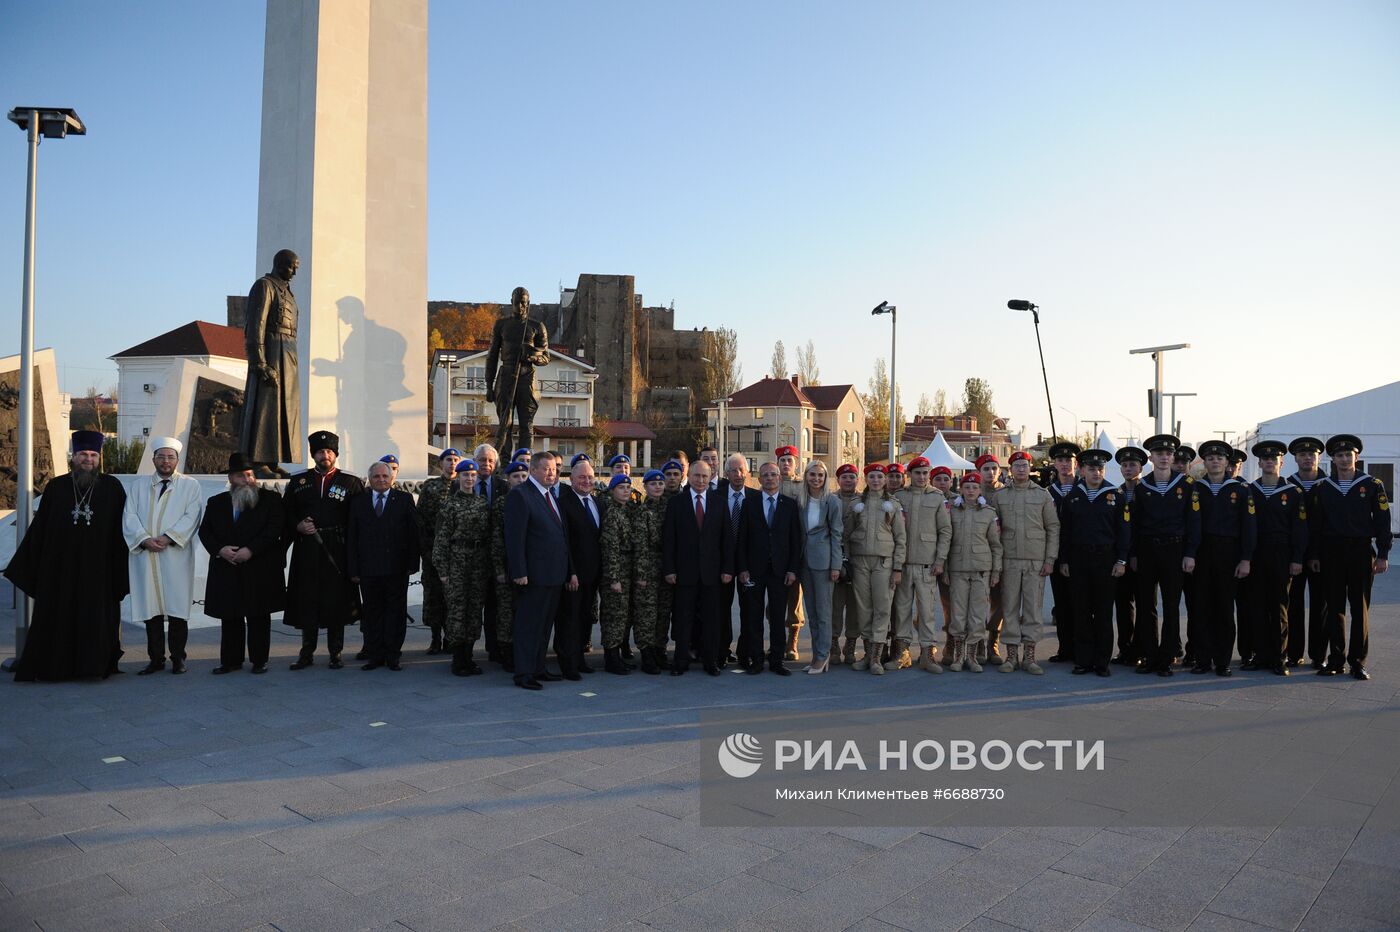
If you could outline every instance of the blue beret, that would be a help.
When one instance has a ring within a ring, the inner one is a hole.
[[[512,462],[511,464],[507,465],[504,471],[507,475],[516,472],[529,470],[529,466],[522,462]]]
[[[609,491],[617,487],[625,484],[630,486],[630,477],[621,474],[611,476],[608,486]]]
[[[608,461],[608,466],[613,467],[621,463],[631,464],[630,458],[624,454],[617,454]]]
[[[466,471],[478,471],[477,463],[473,459],[467,458],[462,458],[455,467],[455,472],[460,473]]]
[[[661,468],[662,472],[668,471],[674,469],[685,472],[685,468],[678,460],[668,460]]]
[[[665,477],[663,472],[661,470],[651,469],[644,475],[644,482],[647,483],[654,481],[664,481]]]
[[[533,452],[527,448],[518,448],[512,455],[512,460],[517,459],[522,455],[532,456]]]
[[[392,454],[386,454],[380,458],[379,462],[389,464],[398,465],[399,461],[396,455]]]
[[[591,462],[591,457],[586,453],[578,453],[571,459],[570,464],[571,469],[581,461]]]
[[[439,455],[439,460],[440,462],[449,456],[455,456],[460,459],[464,456],[460,451],[455,448],[446,448]]]

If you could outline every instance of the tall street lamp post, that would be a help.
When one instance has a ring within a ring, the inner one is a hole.
[[[896,419],[897,403],[896,361],[897,339],[897,308],[887,301],[883,301],[871,311],[872,317],[888,313],[891,318],[891,352],[889,382],[890,403],[889,418],[889,460],[891,464],[897,462],[897,426]]]

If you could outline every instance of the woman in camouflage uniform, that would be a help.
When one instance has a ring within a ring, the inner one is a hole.
[[[641,671],[654,676],[667,667],[666,654],[672,598],[671,587],[664,582],[661,572],[662,530],[666,510],[668,480],[660,470],[650,470],[643,479],[646,496],[642,502],[631,509],[632,529],[632,609],[633,627],[640,651]]]
[[[504,516],[507,496],[498,494],[492,503],[491,538],[490,545],[497,607],[496,628],[496,638],[501,665],[505,672],[514,673],[513,635],[514,625],[514,583],[506,577],[505,559]],[[506,466],[505,473],[508,485],[512,489],[527,480],[529,475],[529,466],[527,462],[515,461]]]
[[[609,502],[602,518],[600,545],[602,561],[602,571],[599,588],[600,596],[600,624],[607,672],[622,675],[628,674],[630,669],[623,659],[621,649],[628,636],[633,556],[630,477],[618,473],[610,479],[608,486]]]
[[[423,564],[421,578],[423,593],[422,623],[431,631],[431,642],[426,654],[436,656],[442,649],[442,633],[446,608],[442,581],[431,561],[436,523],[443,504],[452,490],[456,467],[463,457],[459,450],[449,448],[442,451],[438,460],[441,475],[428,478],[422,485],[418,494],[417,507],[421,522],[422,534],[419,551],[430,556]]]
[[[473,647],[479,635],[488,574],[485,552],[489,542],[489,507],[484,497],[476,494],[477,466],[474,460],[462,459],[456,467],[457,488],[446,500],[438,515],[432,554],[432,562],[443,582],[447,610],[444,627],[444,644],[452,653],[452,672],[459,676],[480,674],[482,670],[472,659]]]

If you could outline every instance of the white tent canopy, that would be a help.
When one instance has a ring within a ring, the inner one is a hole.
[[[1105,481],[1116,487],[1121,485],[1124,481],[1119,464],[1111,458],[1105,467]],[[1104,429],[1099,435],[1095,443],[1096,447],[1105,451],[1112,455],[1116,453],[1118,449]]]
[[[939,430],[923,454],[933,467],[944,466],[949,468],[955,472],[971,470],[975,468],[974,464],[959,456],[951,447],[944,438],[941,430]]]
[[[1261,422],[1246,436],[1244,448],[1247,452],[1259,441],[1269,439],[1287,443],[1300,436],[1313,436],[1322,440],[1339,433],[1354,434],[1360,438],[1364,447],[1361,458],[1366,471],[1382,481],[1393,498],[1395,477],[1400,470],[1400,380],[1365,391]],[[1244,475],[1251,479],[1259,475],[1257,462],[1252,456],[1244,468]],[[1283,475],[1291,475],[1297,468],[1292,456],[1285,456]],[[1391,508],[1392,529],[1400,528],[1400,509]],[[1323,467],[1328,465],[1324,454]]]

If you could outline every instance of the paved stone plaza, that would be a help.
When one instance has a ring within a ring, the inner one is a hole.
[[[824,677],[594,675],[527,694],[497,670],[468,680],[451,677],[446,657],[425,658],[426,633],[412,627],[404,672],[314,669],[291,674],[295,632],[274,628],[274,660],[267,676],[209,676],[218,650],[215,628],[192,632],[190,673],[136,678],[145,637],[128,625],[126,675],[104,682],[0,685],[0,928],[181,930],[706,928],[795,929],[1400,929],[1400,837],[1366,825],[1374,807],[1399,792],[1400,573],[1377,584],[1369,683],[1301,674],[1284,681],[1269,675],[1079,678],[1054,664],[1046,676],[898,673],[878,679],[843,667]],[[699,823],[697,715],[717,706],[820,709],[957,704],[960,709],[1032,707],[1050,695],[1058,702],[1158,703],[1166,698],[1224,708],[1255,709],[1281,704],[1340,721],[1365,717],[1361,734],[1298,752],[1296,773],[1327,809],[1328,828],[1235,829],[703,828]],[[13,611],[0,613],[0,635],[10,644]]]

